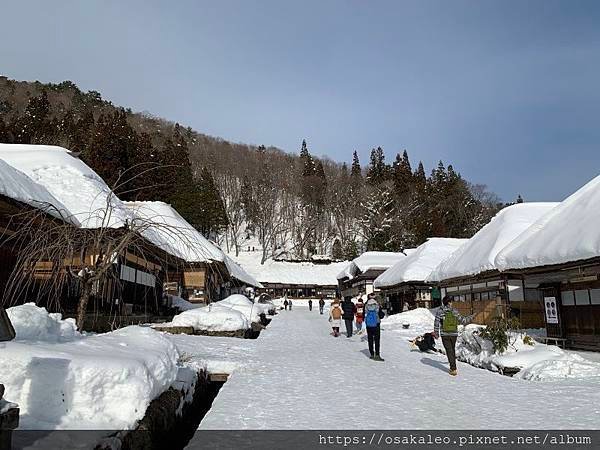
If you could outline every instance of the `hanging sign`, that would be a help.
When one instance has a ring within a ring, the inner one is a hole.
[[[557,302],[555,297],[544,297],[545,310],[546,318],[546,323],[551,324],[559,324],[557,306]]]

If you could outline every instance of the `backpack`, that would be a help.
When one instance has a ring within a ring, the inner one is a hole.
[[[443,333],[456,333],[458,329],[458,320],[456,316],[453,311],[449,309],[449,310],[445,311],[443,319],[442,328]]]
[[[331,311],[331,315],[334,320],[337,320],[341,318],[342,314],[341,308],[337,305],[333,307]]]
[[[365,319],[365,323],[367,328],[376,327],[378,324],[379,317],[378,316],[377,307],[371,309],[368,304],[367,306],[367,313]]]

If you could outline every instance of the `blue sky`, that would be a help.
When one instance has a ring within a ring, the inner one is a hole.
[[[470,181],[486,184],[506,201],[521,193],[526,200],[561,200],[600,172],[600,2],[567,0],[479,1],[272,1],[268,0],[212,1],[14,1],[3,1],[0,34],[0,73],[11,78],[55,82],[70,79],[85,90],[95,89],[116,104],[151,113],[233,141],[271,145],[296,153],[304,137],[313,153],[348,162],[355,148],[366,164],[371,147],[383,146],[388,160],[406,148],[414,164],[422,159],[428,171],[441,159],[452,164]]]

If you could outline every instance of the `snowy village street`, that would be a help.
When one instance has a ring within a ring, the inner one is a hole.
[[[327,317],[296,302],[293,311],[281,311],[261,335],[246,365],[235,371],[220,391],[211,409],[200,425],[200,429],[502,429],[558,429],[595,428],[600,421],[600,379],[545,382],[518,380],[462,363],[458,365],[459,377],[448,377],[446,357],[440,354],[425,354],[411,349],[407,339],[418,334],[421,330],[384,329],[382,333],[381,353],[386,362],[371,361],[368,357],[366,335],[331,337]]]

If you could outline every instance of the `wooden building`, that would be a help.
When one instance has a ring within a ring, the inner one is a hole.
[[[556,203],[523,203],[506,207],[477,233],[438,265],[425,281],[438,283],[442,297],[448,295],[454,299],[454,306],[464,314],[474,314],[474,322],[487,325],[495,317],[518,317],[523,328],[536,328],[543,327],[542,303],[537,293],[524,286],[521,279],[508,274],[501,273],[496,264],[496,258],[499,252],[521,234],[533,223],[557,205]]]
[[[385,252],[376,252],[372,251],[364,253],[346,265],[342,271],[337,276],[338,285],[342,298],[353,297],[364,294],[370,294],[379,290],[374,285],[374,281],[388,269],[398,262],[407,257],[414,249],[407,249],[405,253]]]
[[[433,283],[425,281],[430,274],[440,263],[444,259],[466,242],[466,239],[439,238],[430,238],[406,257],[402,259],[374,280],[374,287],[381,290],[381,295],[385,297],[389,306],[389,312],[393,314],[418,307],[431,308],[440,305],[440,289]]]
[[[506,276],[520,279],[525,289],[535,293],[543,305],[547,336],[573,348],[600,350],[600,233],[598,225],[600,218],[600,177],[596,177],[541,218],[501,252],[497,258],[497,264]]]

